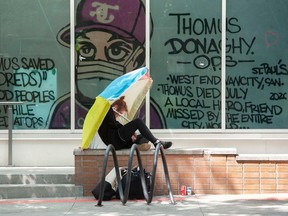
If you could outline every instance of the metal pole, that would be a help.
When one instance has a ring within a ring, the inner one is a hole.
[[[12,166],[12,138],[13,121],[13,118],[12,105],[8,105],[8,166]]]
[[[4,102],[0,102],[0,105],[7,105],[8,107],[7,116],[8,114],[8,166],[12,166],[13,164],[13,150],[12,141],[13,123],[13,105],[21,105],[24,103],[22,102],[16,102],[10,101],[6,101]]]

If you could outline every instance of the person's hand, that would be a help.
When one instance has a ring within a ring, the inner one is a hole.
[[[135,132],[131,137],[131,138],[133,142],[136,141],[137,137],[137,134]]]

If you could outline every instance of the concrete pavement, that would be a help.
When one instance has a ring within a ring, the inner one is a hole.
[[[141,215],[158,216],[180,216],[184,215],[191,216],[260,216],[284,216],[288,215],[288,194],[264,194],[260,195],[203,195],[181,196],[174,196],[176,204],[172,205],[168,196],[154,197],[152,203],[148,205],[145,200],[129,200],[124,206],[120,200],[104,201],[102,207],[95,206],[98,202],[92,197],[70,198],[59,198],[47,199],[43,198],[31,199],[12,199],[0,200],[0,216],[63,216],[61,215],[83,216],[87,215],[92,216],[135,216]]]

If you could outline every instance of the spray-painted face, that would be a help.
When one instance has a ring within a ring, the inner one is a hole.
[[[96,96],[102,92],[108,85],[111,81],[120,76],[141,66],[144,60],[144,49],[141,45],[135,48],[135,43],[127,41],[109,33],[101,31],[90,31],[78,37],[76,45],[77,56],[76,77],[76,81],[77,93],[82,95],[94,102]]]
[[[93,98],[94,100],[97,95],[98,95],[108,86],[111,81],[125,73],[126,73],[126,68],[120,65],[116,65],[112,63],[104,61],[97,60],[95,61],[81,61],[77,67],[77,72],[76,81],[77,91],[81,92],[81,94],[89,98]]]

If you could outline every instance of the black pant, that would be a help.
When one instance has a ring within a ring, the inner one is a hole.
[[[117,134],[115,134],[114,141],[116,142],[112,143],[116,150],[118,149],[129,148],[133,145],[133,143],[141,144],[149,141],[153,143],[155,143],[157,139],[153,135],[146,125],[141,119],[137,118],[119,128]],[[131,138],[138,129],[141,135],[138,135],[136,141],[132,142]]]

